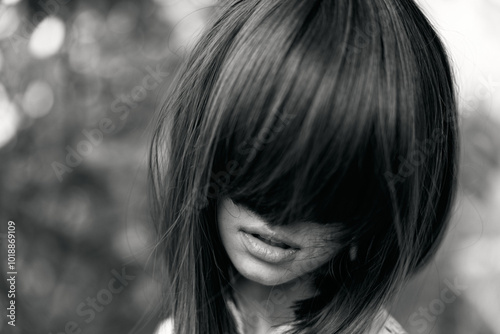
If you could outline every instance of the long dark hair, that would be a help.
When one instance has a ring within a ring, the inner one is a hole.
[[[310,333],[362,333],[405,281],[434,254],[447,224],[455,195],[458,157],[457,115],[454,83],[445,49],[432,26],[414,2],[409,0],[229,0],[221,3],[217,14],[186,60],[161,111],[151,147],[150,171],[155,220],[158,224],[160,241],[157,250],[166,260],[165,314],[174,318],[176,334],[234,333],[237,329],[225,302],[231,295],[230,274],[232,265],[222,245],[217,228],[217,206],[222,198],[229,198],[259,214],[270,224],[306,221],[337,225],[342,232],[338,239],[343,249],[313,275],[319,295],[296,304],[296,331]]]

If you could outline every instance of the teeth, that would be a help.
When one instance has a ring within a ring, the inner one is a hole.
[[[253,236],[266,243],[272,246],[279,247],[284,249],[288,249],[291,247],[288,245],[280,242],[276,242],[272,240],[264,238],[258,234],[252,234]]]

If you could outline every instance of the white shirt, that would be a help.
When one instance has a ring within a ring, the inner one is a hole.
[[[379,324],[385,319],[384,325],[381,328],[380,325],[372,327],[368,334],[408,334],[401,326],[388,312],[384,310],[376,317],[375,323]],[[155,333],[156,334],[174,334],[174,324],[172,318],[168,318],[160,323]],[[228,306],[235,318],[238,332],[238,334],[244,334],[243,327],[243,323],[242,318],[240,313],[232,302],[228,300]],[[288,325],[284,325],[276,328],[277,333],[286,331],[292,327]]]

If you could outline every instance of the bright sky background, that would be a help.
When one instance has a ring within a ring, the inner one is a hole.
[[[481,111],[489,113],[500,121],[500,0],[416,0],[421,5],[444,39],[454,63],[461,99],[462,112],[467,113],[475,112],[481,103],[487,110],[481,109]],[[182,45],[187,40],[192,40],[191,36],[195,36],[200,32],[206,17],[207,12],[199,9],[216,4],[216,0],[155,0],[164,7],[163,13],[175,22],[179,22],[176,33],[172,34],[179,39]]]
[[[482,100],[489,109],[490,114],[500,121],[500,0],[418,0],[443,37],[455,64],[455,70],[461,93],[462,103],[473,105],[475,100]]]

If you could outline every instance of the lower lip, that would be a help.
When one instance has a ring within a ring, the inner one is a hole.
[[[296,249],[284,249],[280,247],[272,246],[268,244],[246,232],[241,231],[243,243],[250,254],[259,259],[266,262],[276,264],[282,263],[290,261],[294,259],[298,250]]]

